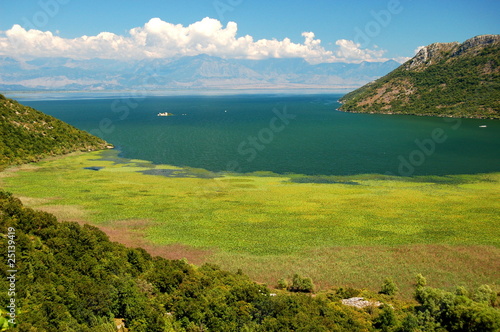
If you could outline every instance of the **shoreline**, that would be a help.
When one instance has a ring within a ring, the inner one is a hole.
[[[398,113],[382,111],[378,112],[358,111],[351,111],[343,110],[341,106],[335,110],[346,113],[361,114],[372,114],[395,115],[407,115],[425,117],[449,118],[464,119],[488,120],[500,120],[500,115],[497,117],[478,117],[470,116],[472,117],[457,116],[442,114],[432,114],[410,113],[402,113],[396,112]],[[345,103],[338,100],[338,101],[342,106]]]
[[[4,168],[0,170],[0,174],[11,169],[34,166],[40,163],[54,161],[68,157],[72,157],[89,154],[99,154],[99,159],[93,159],[98,165],[99,161],[108,162],[112,162],[116,165],[123,164],[134,164],[143,170],[137,171],[145,175],[149,175],[176,178],[189,178],[214,179],[228,177],[251,177],[274,178],[288,178],[291,183],[332,184],[359,185],[355,181],[373,180],[378,181],[400,181],[412,183],[415,182],[434,182],[441,183],[451,181],[453,182],[453,178],[468,177],[480,177],[500,174],[500,170],[488,172],[470,173],[438,174],[432,174],[405,176],[394,174],[370,173],[344,174],[318,174],[296,173],[289,172],[283,173],[277,173],[272,171],[260,170],[242,173],[226,171],[214,171],[204,168],[185,166],[181,166],[163,163],[156,163],[150,160],[133,158],[121,156],[122,151],[115,147],[114,148],[89,151],[75,151],[67,154],[45,157],[35,162],[8,165]],[[91,166],[92,167],[99,167],[99,165]],[[160,174],[164,171],[165,174]]]

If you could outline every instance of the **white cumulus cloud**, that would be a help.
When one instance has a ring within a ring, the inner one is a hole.
[[[84,36],[72,39],[62,38],[49,31],[27,30],[16,24],[10,29],[0,33],[0,55],[24,59],[43,57],[66,57],[76,59],[89,59],[93,58],[131,60],[150,58],[168,58],[204,54],[226,58],[251,59],[280,58],[302,58],[311,63],[338,62],[383,61],[384,50],[361,49],[359,44],[343,39],[336,42],[337,50],[326,50],[313,32],[305,32],[301,35],[305,38],[303,43],[293,43],[288,37],[282,40],[270,39],[255,40],[251,35],[237,37],[238,28],[236,22],[230,22],[224,27],[220,21],[207,17],[188,26],[166,22],[158,18],[153,18],[143,26],[131,29],[127,35],[123,36],[108,32],[102,32],[95,36]]]
[[[383,58],[383,56],[386,51],[377,49],[373,50],[367,49],[362,49],[360,44],[350,40],[342,39],[336,42],[336,45],[339,46],[339,50],[336,53],[337,58],[341,59],[348,62],[353,61],[373,61],[388,60]]]

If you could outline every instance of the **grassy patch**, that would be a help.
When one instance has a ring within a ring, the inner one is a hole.
[[[302,254],[284,256],[280,255],[256,256],[242,254],[238,255],[223,253],[215,254],[211,259],[224,268],[234,270],[236,265],[242,267],[244,273],[248,274],[253,279],[275,286],[278,279],[285,277],[289,278],[295,273],[311,277],[319,287],[339,286],[379,290],[384,278],[389,277],[396,281],[403,294],[409,297],[414,290],[415,275],[421,273],[426,276],[431,286],[453,290],[456,285],[461,285],[474,289],[483,284],[499,284],[500,278],[500,248],[489,246],[414,245],[401,245],[399,246],[346,246],[305,250]]]
[[[194,259],[197,252],[203,253],[203,260],[217,262],[230,269],[242,268],[249,274],[266,282],[283,277],[287,271],[311,275],[317,284],[344,284],[377,286],[386,275],[392,275],[403,283],[409,283],[414,273],[425,273],[447,284],[470,283],[473,279],[497,284],[499,267],[490,262],[499,256],[500,238],[500,174],[435,177],[400,178],[377,175],[366,175],[343,177],[308,177],[297,175],[280,176],[263,173],[244,175],[211,173],[203,170],[183,169],[136,160],[119,159],[113,150],[58,158],[0,173],[1,186],[23,198],[27,205],[53,213],[63,220],[86,221],[115,232],[126,232],[126,221],[147,220],[134,234],[142,239],[137,245],[150,245],[156,248],[192,248],[179,251]],[[469,251],[481,250],[481,255],[473,255],[466,259]]]

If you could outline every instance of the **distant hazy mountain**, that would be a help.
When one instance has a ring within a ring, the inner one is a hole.
[[[191,57],[184,57],[173,60],[156,59],[131,62],[97,59],[89,60],[75,60],[63,58],[42,58],[24,62],[9,58],[0,58],[0,90],[6,91],[19,90],[101,90],[124,89],[148,89],[152,90],[171,89],[200,89],[211,88],[229,89],[302,88],[354,89],[385,74],[398,67],[399,63],[392,61],[371,63],[365,62],[359,64],[337,63],[311,65],[302,59],[232,60],[202,55]]]
[[[341,99],[342,105],[341,110],[355,112],[428,115],[479,118],[493,118],[500,119],[500,35],[484,35],[472,38],[461,44],[457,42],[451,43],[435,43],[421,49],[416,56],[389,74],[359,89],[348,94]]]

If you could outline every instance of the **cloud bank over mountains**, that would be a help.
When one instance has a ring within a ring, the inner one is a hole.
[[[27,30],[19,25],[15,25],[9,30],[0,32],[0,56],[11,57],[20,60],[29,60],[45,57],[63,57],[77,60],[100,59],[133,60],[175,58],[204,54],[225,59],[240,59],[259,60],[273,58],[301,58],[312,64],[342,62],[351,63],[388,61],[383,57],[386,51],[379,49],[364,49],[354,41],[343,39],[337,41],[335,50],[326,50],[313,32],[303,32],[304,43],[293,43],[288,37],[282,40],[270,39],[255,40],[251,35],[237,37],[238,28],[236,22],[230,22],[224,27],[218,19],[207,18],[186,26],[165,22],[158,18],[153,18],[143,26],[131,29],[126,37],[108,32],[102,32],[95,36],[83,36],[71,39],[60,37],[52,32],[33,29]]]

